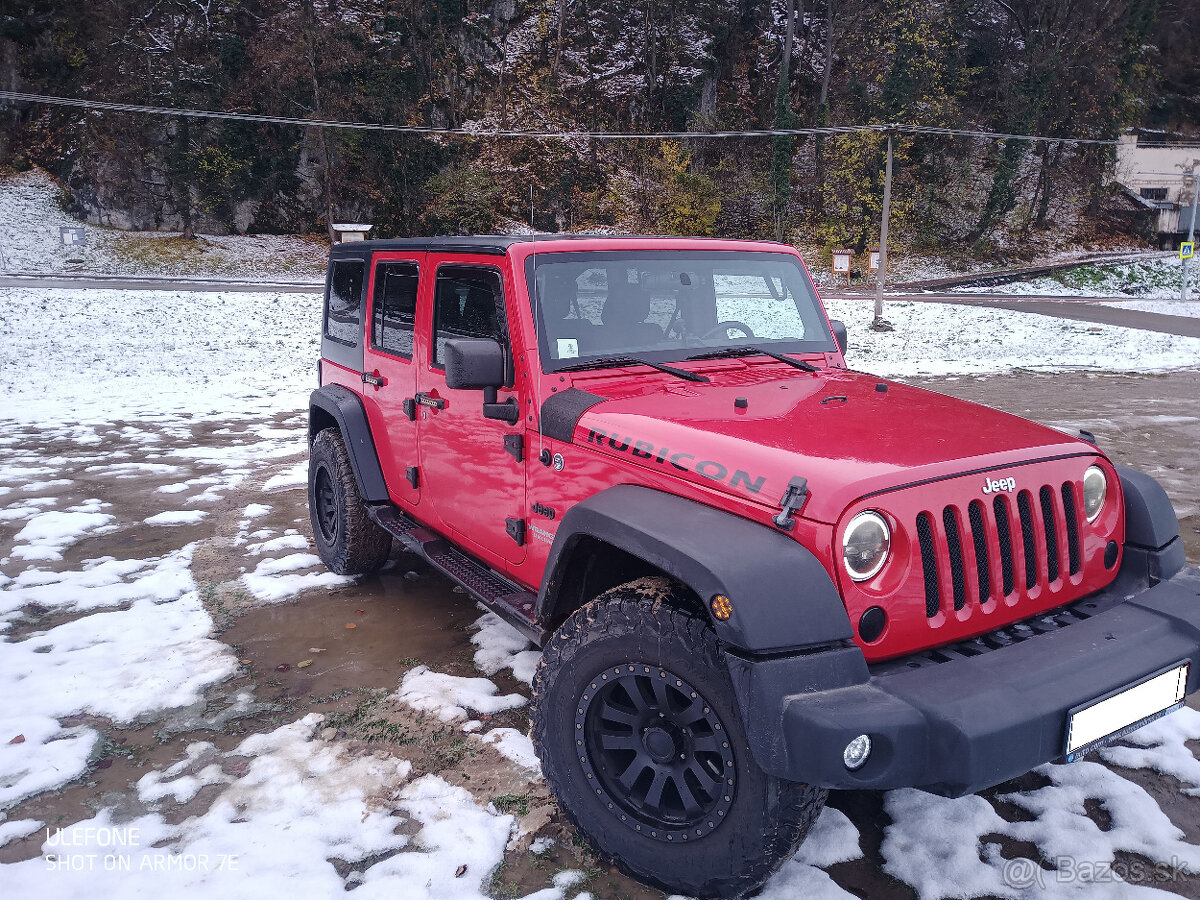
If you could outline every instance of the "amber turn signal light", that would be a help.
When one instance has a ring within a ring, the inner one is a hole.
[[[713,597],[711,604],[711,608],[714,615],[718,620],[725,621],[731,617],[732,613],[732,602],[727,596],[719,594]]]

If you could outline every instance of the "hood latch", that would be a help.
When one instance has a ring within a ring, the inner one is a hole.
[[[808,494],[806,477],[794,476],[791,480],[780,502],[782,511],[772,519],[773,523],[782,530],[789,531],[794,527],[795,521],[791,513],[801,511]]]

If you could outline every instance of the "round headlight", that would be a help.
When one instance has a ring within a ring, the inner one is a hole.
[[[849,575],[856,582],[867,580],[878,573],[886,560],[890,545],[890,531],[884,519],[879,513],[872,511],[864,511],[853,517],[845,531],[842,543],[843,547],[844,564]]]
[[[1107,487],[1107,479],[1102,469],[1096,466],[1092,466],[1087,469],[1084,475],[1083,484],[1084,511],[1088,522],[1094,521],[1102,508],[1106,499]]]

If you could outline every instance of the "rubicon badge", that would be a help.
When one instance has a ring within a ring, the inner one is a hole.
[[[1016,486],[1015,478],[1010,477],[1001,479],[986,479],[983,489],[983,493],[989,494],[1014,491]]]

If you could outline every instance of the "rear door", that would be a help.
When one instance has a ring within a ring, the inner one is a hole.
[[[501,268],[488,261],[470,265],[429,254],[427,268],[436,268],[428,319],[421,317],[429,326],[428,358],[419,368],[417,379],[423,504],[432,508],[432,516],[441,530],[454,533],[456,540],[499,569],[504,563],[519,564],[524,558],[524,519],[525,489],[524,466],[506,447],[506,436],[511,447],[523,432],[520,421],[515,425],[482,416],[483,392],[479,390],[449,390],[445,384],[444,343],[451,338],[480,337],[498,340],[505,349],[510,374],[513,369]],[[511,388],[500,388],[498,402],[521,395]],[[428,508],[422,518],[431,521]]]
[[[416,389],[415,331],[420,283],[425,253],[380,252],[374,255],[370,273],[363,382],[363,396],[390,498],[401,506],[416,507],[420,500],[418,433],[414,397]]]

